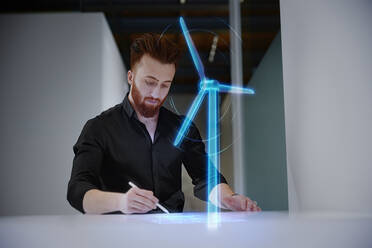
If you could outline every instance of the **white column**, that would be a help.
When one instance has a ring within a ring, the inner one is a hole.
[[[244,164],[243,157],[244,145],[243,141],[244,133],[242,111],[242,103],[240,94],[233,94],[231,97],[232,101],[233,121],[233,142],[234,182],[234,191],[244,194],[245,189],[244,182]],[[229,3],[230,36],[230,50],[231,72],[231,76],[232,84],[238,86],[242,86],[243,82],[242,63],[242,51],[241,28],[241,21],[240,0],[230,0]]]

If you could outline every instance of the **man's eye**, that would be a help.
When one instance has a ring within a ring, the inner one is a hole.
[[[164,85],[163,83],[162,88],[169,88],[171,86],[169,85]]]
[[[146,84],[149,86],[154,86],[155,84],[155,82],[152,82],[146,81]]]

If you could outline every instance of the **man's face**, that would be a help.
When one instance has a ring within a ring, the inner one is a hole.
[[[128,81],[131,86],[130,94],[137,110],[146,118],[152,117],[156,115],[167,96],[173,79],[175,74],[175,64],[163,64],[155,59],[146,54],[145,54],[135,66],[133,71],[128,71]]]

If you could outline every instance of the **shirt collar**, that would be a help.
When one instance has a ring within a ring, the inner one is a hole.
[[[123,111],[127,114],[129,118],[131,118],[135,112],[131,104],[130,103],[129,99],[128,97],[129,93],[127,93],[122,103],[123,107]]]
[[[134,118],[139,121],[139,120],[135,111],[130,102],[128,97],[129,93],[127,93],[122,103],[123,109],[124,114],[125,114],[130,118]],[[162,127],[163,124],[161,124],[164,117],[165,112],[163,106],[161,106],[159,112],[159,116],[156,131],[155,130],[154,143],[155,143],[158,138],[159,138]]]

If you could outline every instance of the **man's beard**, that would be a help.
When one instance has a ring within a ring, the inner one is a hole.
[[[133,82],[132,89],[132,97],[136,108],[142,116],[146,117],[147,118],[153,117],[158,113],[160,108],[164,102],[166,98],[162,99],[149,97],[143,97],[141,93],[136,86],[136,82]],[[155,105],[153,105],[147,104],[145,100],[155,100],[159,103]]]

